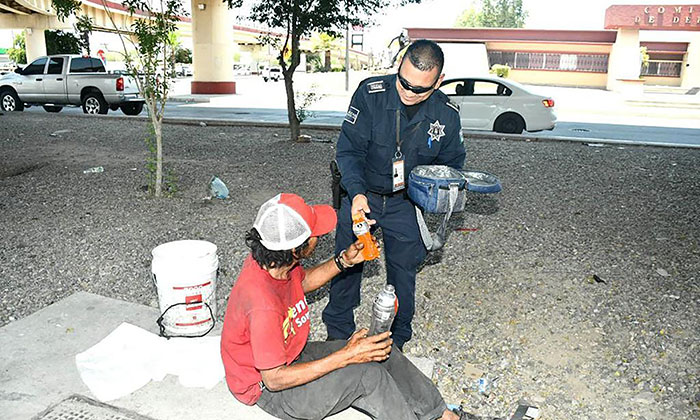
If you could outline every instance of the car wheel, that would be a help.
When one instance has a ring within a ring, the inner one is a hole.
[[[84,95],[82,105],[83,111],[84,113],[93,115],[100,114],[107,114],[109,107],[108,103],[107,103],[99,92],[91,91]]]
[[[60,112],[63,108],[62,106],[56,106],[44,105],[43,107],[46,112],[52,113],[56,113]]]
[[[264,82],[267,82],[268,80],[268,78],[267,77],[263,77]]]
[[[494,131],[502,133],[518,134],[522,133],[525,127],[525,123],[521,116],[517,114],[513,113],[507,113],[502,115],[497,118],[494,124]]]
[[[120,106],[121,109],[124,114],[132,116],[134,115],[138,115],[142,112],[144,103],[140,102],[135,102],[137,103],[132,103],[124,104]]]
[[[12,90],[7,89],[0,92],[0,106],[2,110],[6,112],[21,111],[24,109],[24,106],[15,92]]]

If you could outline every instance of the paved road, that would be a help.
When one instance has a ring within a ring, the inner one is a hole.
[[[559,121],[555,130],[535,133],[537,137],[555,138],[560,137],[605,140],[618,140],[630,142],[641,142],[700,146],[700,129],[665,126],[644,126],[638,125]],[[210,104],[190,104],[174,102],[167,105],[165,117],[176,118],[228,120],[233,121],[253,121],[287,123],[287,117],[286,109],[260,108],[241,108],[215,107]],[[314,111],[314,116],[307,121],[308,123],[339,126],[343,119],[345,113],[334,111]],[[70,114],[82,114],[82,110],[78,108],[65,108],[61,113]],[[46,112],[40,107],[32,107],[26,112]],[[119,111],[110,111],[111,115],[124,115]],[[672,125],[674,121],[669,119],[668,124]]]

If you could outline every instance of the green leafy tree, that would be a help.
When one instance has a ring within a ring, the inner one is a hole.
[[[299,45],[301,37],[307,37],[316,32],[324,32],[332,36],[339,36],[348,25],[366,25],[372,16],[376,15],[383,9],[391,5],[403,5],[409,3],[419,3],[420,0],[290,0],[280,1],[256,0],[250,9],[250,19],[272,29],[283,31],[283,39],[270,34],[261,36],[262,43],[273,46],[278,53],[277,59],[281,67],[284,78],[287,100],[287,107],[291,138],[295,142],[300,136],[300,122],[296,112],[293,79],[294,72],[299,65],[301,52]],[[223,0],[232,8],[242,7],[244,0]]]
[[[320,33],[313,37],[311,41],[312,45],[312,50],[317,53],[322,53],[324,57],[323,67],[323,71],[330,71],[332,66],[331,61],[331,52],[334,50],[342,50],[344,47],[340,45],[338,38],[329,34],[324,32],[325,33]]]
[[[176,50],[175,55],[175,62],[178,63],[191,64],[192,62],[192,51],[187,48],[184,48],[180,47]]]
[[[49,30],[44,31],[46,46],[47,55],[60,54],[80,54],[81,48],[80,39],[71,33],[58,30],[55,31]]]
[[[150,120],[149,137],[152,133],[155,140],[155,147],[151,148],[155,161],[153,188],[149,188],[157,198],[163,195],[163,141],[162,124],[171,81],[171,59],[173,51],[173,34],[177,29],[176,25],[180,17],[187,14],[183,7],[181,0],[123,0],[122,4],[127,10],[129,16],[135,19],[131,27],[131,32],[126,34],[120,30],[110,9],[103,3],[104,10],[115,32],[119,34],[126,66],[129,73],[135,75],[134,80],[145,100]],[[89,33],[92,27],[90,19],[81,13],[79,0],[53,0],[53,4],[59,19],[63,20],[72,15],[76,16],[79,22],[83,23],[82,31]],[[127,43],[131,44],[131,49],[127,48]]]
[[[523,28],[528,13],[523,8],[522,0],[483,0],[482,17],[482,26],[486,27],[509,28]]]
[[[91,18],[85,15],[77,16],[77,20],[74,26],[75,31],[79,34],[79,43],[85,54],[91,55],[90,44],[90,35],[93,26]]]
[[[455,26],[458,27],[477,27],[481,26],[480,16],[481,16],[480,12],[474,7],[470,7],[469,9],[464,10],[460,16],[456,19]]]
[[[308,53],[307,54],[307,64],[312,72],[317,72],[322,71],[324,66],[320,57],[318,53],[312,52]]]
[[[507,28],[522,28],[528,15],[523,6],[522,0],[481,0],[480,11],[473,7],[465,10],[456,21],[455,26],[460,27],[484,27]]]
[[[19,64],[27,64],[26,49],[26,44],[25,33],[21,32],[20,34],[16,35],[13,41],[13,47],[8,50],[8,56],[14,63]]]

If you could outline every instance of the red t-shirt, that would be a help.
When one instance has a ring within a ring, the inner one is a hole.
[[[238,400],[248,405],[255,405],[261,394],[260,383],[262,379],[260,371],[290,364],[298,357],[305,345],[310,331],[309,311],[302,286],[302,281],[305,277],[305,272],[299,264],[291,270],[286,280],[275,279],[249,255],[245,261],[242,269],[229,297],[221,338],[221,351],[228,387]]]

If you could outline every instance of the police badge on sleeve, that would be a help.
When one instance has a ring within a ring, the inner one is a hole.
[[[355,124],[360,112],[356,107],[350,106],[348,110],[344,119],[346,121],[351,124]]]

